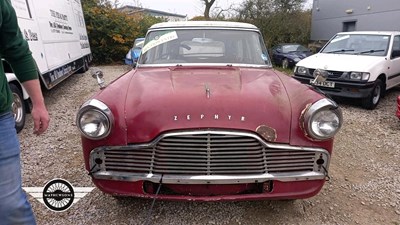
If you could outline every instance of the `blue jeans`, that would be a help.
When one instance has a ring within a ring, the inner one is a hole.
[[[20,157],[20,149],[19,140],[15,128],[15,121],[11,112],[0,114],[0,224],[9,225],[31,225],[36,224],[32,209],[26,197],[26,195],[22,188]]]

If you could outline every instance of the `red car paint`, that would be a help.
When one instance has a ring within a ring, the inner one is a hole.
[[[400,96],[398,96],[397,101],[397,108],[396,115],[400,120]]]
[[[101,146],[123,146],[129,143],[148,143],[161,133],[172,130],[199,128],[228,128],[256,132],[257,127],[261,125],[267,125],[274,128],[277,133],[276,143],[287,143],[291,145],[309,147],[321,147],[331,152],[333,140],[323,141],[313,141],[306,137],[299,125],[299,120],[301,113],[307,105],[324,97],[308,87],[300,84],[293,79],[277,71],[270,69],[241,68],[235,67],[228,68],[176,67],[167,68],[141,68],[130,71],[93,97],[103,102],[109,106],[115,117],[115,126],[110,136],[103,140],[97,141],[82,138],[86,169],[90,170],[88,162],[90,152],[95,148]],[[324,180],[317,181],[274,182],[274,188],[272,192],[252,195],[222,195],[217,197],[207,196],[198,197],[181,195],[165,196],[159,196],[163,199],[170,199],[217,200],[236,200],[294,198],[306,198],[317,194],[324,184]],[[143,182],[125,182],[94,179],[93,181],[99,189],[110,194],[127,195],[142,197],[150,197],[154,195],[143,192]],[[204,87],[207,83],[214,91],[210,99],[206,99]],[[246,183],[235,188],[245,189]],[[197,185],[197,188],[206,188],[205,185]],[[240,120],[242,116],[246,118],[245,122]],[[219,120],[214,119],[217,113]],[[200,101],[194,102],[194,98]],[[227,119],[230,114],[231,120]],[[174,116],[178,117],[176,121]]]

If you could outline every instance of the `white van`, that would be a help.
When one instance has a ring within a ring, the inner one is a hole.
[[[381,32],[369,31],[367,32],[344,32],[336,34],[318,53],[302,60],[296,64],[294,72],[294,77],[301,82],[307,84],[312,83],[317,86],[328,95],[355,98],[361,98],[363,107],[367,109],[374,109],[378,104],[385,91],[400,84],[400,32]],[[328,76],[326,81],[320,82],[314,82],[314,72],[317,68],[327,71]]]
[[[28,42],[30,49],[35,60],[39,71],[39,75],[42,85],[47,89],[51,89],[69,76],[78,71],[83,72],[87,70],[92,57],[81,4],[80,0],[53,0],[49,1],[37,0],[10,0],[17,14],[19,26],[24,37]],[[25,114],[30,110],[27,104],[29,97],[17,79],[9,65],[4,61],[2,61],[10,87],[13,93],[14,101],[12,106],[16,123],[16,128],[18,132],[22,129],[25,123]]]

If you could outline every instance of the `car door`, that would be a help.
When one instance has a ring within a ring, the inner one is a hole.
[[[400,84],[400,35],[395,35],[397,36],[394,36],[392,48],[390,58],[390,63],[388,77],[387,87],[389,88]]]

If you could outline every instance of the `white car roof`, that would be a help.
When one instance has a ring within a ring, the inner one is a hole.
[[[165,22],[152,25],[149,29],[150,30],[154,29],[167,28],[174,28],[193,27],[213,27],[228,28],[249,29],[258,29],[257,27],[251,24],[247,23],[236,22],[218,21],[181,21],[177,22]]]
[[[400,31],[355,31],[351,32],[341,32],[337,34],[359,34],[376,35],[400,35]]]

